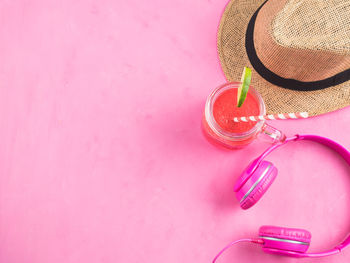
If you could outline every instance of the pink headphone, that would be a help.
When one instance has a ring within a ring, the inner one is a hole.
[[[242,209],[248,209],[258,202],[273,182],[277,175],[277,168],[270,162],[263,159],[274,150],[291,141],[308,140],[322,144],[330,148],[342,156],[346,162],[350,165],[350,152],[346,150],[343,146],[329,139],[323,137],[312,135],[297,135],[287,139],[282,143],[276,144],[267,149],[263,154],[249,164],[237,181],[234,187],[234,191]],[[238,242],[251,242],[261,244],[264,252],[300,258],[303,257],[322,257],[336,254],[342,251],[346,247],[350,245],[350,235],[340,244],[334,248],[324,252],[318,253],[306,253],[310,244],[311,234],[308,230],[270,226],[262,226],[259,230],[259,238],[253,239],[244,239],[238,240],[230,244],[220,251],[218,255],[214,258],[213,263],[215,263],[218,257],[226,250]]]

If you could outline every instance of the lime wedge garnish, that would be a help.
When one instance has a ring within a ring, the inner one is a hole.
[[[241,107],[246,98],[248,93],[249,87],[251,81],[251,77],[252,73],[250,68],[246,67],[244,67],[244,71],[243,71],[241,79],[241,83],[238,89],[237,98],[237,107]]]

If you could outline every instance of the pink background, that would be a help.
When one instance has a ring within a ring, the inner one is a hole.
[[[233,183],[247,163],[268,145],[262,142],[256,142],[244,150],[226,151],[213,147],[203,137],[200,130],[200,120],[206,96],[218,85],[224,83],[216,53],[216,31],[220,16],[227,0],[212,1],[162,0],[147,1],[77,0],[51,0],[11,1],[1,0],[0,5],[0,224],[0,261],[8,263],[136,262],[164,263],[210,262],[215,254],[227,243],[238,238],[255,236],[260,225],[267,224],[305,228],[313,234],[311,252],[331,247],[343,239],[350,229],[350,186],[349,169],[342,160],[323,147],[305,142],[291,145],[268,157],[279,167],[280,175],[268,193],[257,206],[248,211],[240,210],[232,192]],[[313,133],[330,137],[350,148],[350,107],[340,111],[307,120],[273,122],[290,136],[296,133]],[[263,254],[257,246],[239,245],[226,254],[220,262],[296,262],[300,260]],[[340,255],[308,262],[350,262],[349,248]]]

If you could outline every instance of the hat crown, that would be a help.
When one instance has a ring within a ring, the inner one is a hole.
[[[272,34],[275,40],[278,44],[283,46],[301,49],[320,50],[334,52],[344,54],[350,54],[350,0],[289,0],[277,14],[272,22]]]
[[[349,23],[349,19],[343,19],[340,14],[341,12],[345,16],[341,10],[350,5],[350,0],[346,0],[343,4],[336,5],[334,0],[270,0],[265,2],[257,12],[256,19],[253,23],[254,46],[257,56],[266,69],[268,69],[276,75],[275,80],[269,79],[272,83],[293,89],[304,86],[303,90],[308,90],[319,87],[325,88],[330,86],[337,82],[339,83],[340,79],[337,75],[350,68],[350,60],[349,43],[350,37],[346,37],[346,28]],[[297,81],[297,83],[287,84],[289,79]],[[265,78],[267,76],[260,69],[259,73]],[[256,63],[251,61],[252,65],[256,68]],[[342,81],[348,80],[348,76],[346,76]],[[326,14],[332,10],[333,14]],[[347,46],[341,45],[347,42]]]

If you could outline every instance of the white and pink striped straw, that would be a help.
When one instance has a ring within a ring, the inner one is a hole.
[[[297,112],[295,113],[285,113],[273,114],[257,116],[237,117],[233,118],[234,122],[247,122],[252,121],[271,120],[277,120],[294,119],[307,118],[309,117],[308,112]]]

